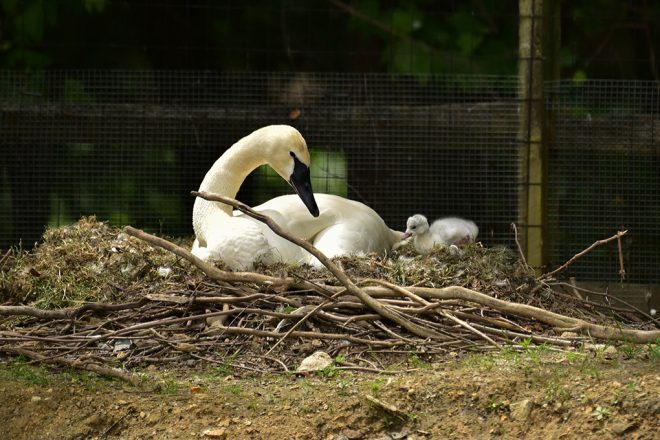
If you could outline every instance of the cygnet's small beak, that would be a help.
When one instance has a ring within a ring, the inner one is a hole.
[[[308,166],[304,164],[294,156],[294,169],[289,180],[289,184],[292,186],[311,214],[315,217],[319,217],[319,209],[314,196],[311,183],[310,170]]]
[[[408,239],[408,238],[412,236],[412,232],[408,231],[406,231],[403,235],[401,239],[402,240]]]

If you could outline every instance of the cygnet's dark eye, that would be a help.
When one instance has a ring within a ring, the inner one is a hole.
[[[414,229],[412,230],[416,229],[416,226],[412,226],[411,229]]]

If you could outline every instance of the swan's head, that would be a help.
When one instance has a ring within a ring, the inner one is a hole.
[[[412,236],[420,235],[426,233],[429,229],[429,225],[428,221],[426,217],[420,214],[416,214],[408,218],[407,223],[407,228],[404,234],[402,239],[406,239]]]
[[[292,127],[285,125],[275,125],[267,127],[269,141],[266,153],[268,164],[285,180],[292,186],[310,212],[315,217],[319,217],[319,209],[313,194],[310,175],[310,155],[305,141],[299,131]]]

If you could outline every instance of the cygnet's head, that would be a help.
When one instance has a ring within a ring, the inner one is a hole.
[[[264,146],[264,154],[269,165],[285,180],[292,186],[310,212],[316,218],[320,213],[313,194],[310,175],[310,155],[305,140],[297,129],[287,125],[270,125],[255,132],[261,139]]]
[[[416,214],[408,218],[407,223],[407,228],[403,236],[403,239],[406,239],[412,236],[417,236],[426,233],[429,229],[429,225],[428,221],[426,217],[420,214]]]

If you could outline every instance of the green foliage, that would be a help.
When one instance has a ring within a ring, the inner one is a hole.
[[[242,393],[242,387],[236,384],[232,384],[232,385],[223,386],[222,389],[225,392],[231,394],[235,396],[240,396]]]
[[[649,358],[653,360],[660,360],[660,338],[653,343],[649,343],[648,346],[649,354]]]
[[[22,356],[19,356],[9,361],[5,368],[0,369],[0,379],[4,374],[11,378],[20,378],[32,384],[42,386],[47,386],[49,383],[49,372],[43,367],[36,367],[28,364],[28,359]]]
[[[92,13],[102,13],[106,8],[110,0],[82,0],[84,7],[85,11]]]
[[[600,421],[608,418],[611,416],[612,412],[608,407],[602,406],[597,406],[593,411],[591,414],[593,417]]]
[[[180,388],[180,384],[174,379],[170,378],[166,378],[161,385],[160,388],[161,393],[167,395],[173,395],[177,393],[178,392]]]
[[[425,369],[429,369],[430,368],[430,364],[425,362],[419,358],[419,357],[416,352],[412,352],[409,357],[409,362],[413,368]]]
[[[375,396],[373,397],[378,397],[380,393],[382,384],[384,383],[384,379],[375,379],[367,383],[368,389],[371,395]]]
[[[381,71],[413,73],[464,73],[513,74],[517,71],[518,17],[517,2],[490,0],[458,2],[432,2],[425,0],[383,2],[368,0],[346,2],[351,11],[325,3],[328,12],[313,13],[320,6],[301,1],[281,2],[254,0],[231,10],[215,7],[189,9],[184,26],[177,19],[188,6],[184,0],[177,0],[149,7],[139,2],[112,2],[108,0],[47,1],[41,0],[0,0],[0,10],[6,18],[1,22],[0,51],[4,53],[2,67],[89,66],[191,68],[202,62],[202,67],[215,69],[320,70],[346,71],[356,68],[353,53],[357,48],[363,56],[358,68]],[[657,27],[644,28],[645,23],[655,23],[660,15],[660,2],[650,2],[638,7],[614,0],[577,0],[562,3],[560,62],[563,76],[579,80],[596,77],[653,77],[655,67],[650,63],[658,57],[658,48],[651,43],[660,37]],[[229,56],[199,58],[164,56],[158,51],[144,51],[145,47],[171,45],[174,49],[184,41],[205,48],[236,47]],[[325,54],[321,56],[297,56],[299,52]],[[655,54],[640,62],[638,54]],[[112,51],[98,49],[109,44],[113,45]],[[259,56],[245,55],[260,48]],[[145,18],[148,14],[150,25],[146,33]],[[638,38],[643,32],[648,32],[648,38]],[[324,38],[332,32],[333,39]]]

